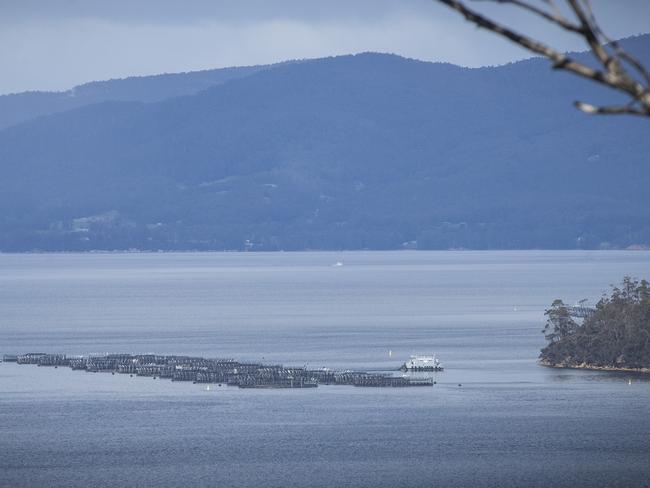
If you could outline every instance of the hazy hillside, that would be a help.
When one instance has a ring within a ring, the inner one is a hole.
[[[283,65],[228,81],[195,94],[152,103],[106,102],[44,117],[0,131],[0,250],[59,249],[161,249],[450,248],[590,248],[650,243],[650,121],[628,117],[590,117],[573,110],[570,104],[575,99],[596,102],[611,101],[613,94],[562,73],[550,72],[547,61],[531,60],[498,68],[465,69],[445,64],[425,63],[382,54],[361,54]],[[650,35],[632,40],[635,52],[650,58]]]
[[[24,122],[39,116],[60,112],[104,101],[134,101],[153,102],[176,96],[193,94],[212,86],[249,75],[272,66],[252,66],[250,67],[238,67],[183,73],[166,74],[93,82],[81,85],[64,92],[27,92],[0,96],[0,129]]]

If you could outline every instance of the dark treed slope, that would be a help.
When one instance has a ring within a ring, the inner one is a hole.
[[[24,122],[42,115],[46,115],[106,101],[132,101],[153,102],[176,96],[194,94],[209,87],[249,75],[277,65],[264,66],[236,67],[193,72],[155,75],[86,83],[63,92],[34,91],[0,96],[0,129]]]
[[[626,277],[620,287],[613,287],[611,294],[602,298],[597,305],[594,313],[585,318],[583,323],[578,323],[570,316],[569,309],[560,299],[556,300],[546,312],[548,319],[544,332],[549,343],[540,353],[541,364],[557,367],[604,369],[636,369],[650,372],[650,284],[644,280],[638,280]]]
[[[650,122],[638,117],[589,117],[571,108],[574,98],[592,102],[611,101],[615,94],[562,73],[552,73],[544,60],[531,60],[496,68],[464,69],[450,65],[419,62],[381,53],[323,59],[276,67],[187,96],[151,103],[101,103],[35,120],[0,132],[0,250],[59,249],[224,249],[453,248],[592,248],[650,243]],[[633,39],[631,51],[650,58],[650,36]]]

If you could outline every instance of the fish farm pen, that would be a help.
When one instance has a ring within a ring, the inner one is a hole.
[[[314,388],[320,385],[350,385],[360,387],[402,387],[431,386],[435,383],[432,378],[411,378],[403,376],[395,376],[389,373],[375,373],[321,369],[311,370],[304,368],[285,367],[281,365],[270,365],[240,362],[230,359],[212,359],[188,356],[143,354],[115,354],[80,356],[67,356],[63,354],[28,353],[19,355],[4,355],[3,361],[47,367],[68,367],[72,369],[96,373],[100,372],[169,379],[173,381],[179,381],[236,386],[240,388]]]

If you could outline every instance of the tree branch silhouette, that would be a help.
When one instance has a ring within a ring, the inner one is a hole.
[[[582,37],[588,47],[598,62],[598,68],[593,68],[572,58],[547,44],[499,23],[467,6],[466,2],[458,0],[435,0],[462,14],[469,22],[502,36],[532,52],[547,58],[552,61],[554,69],[563,70],[608,87],[626,95],[629,99],[629,104],[617,106],[599,106],[580,101],[573,102],[575,106],[583,112],[593,114],[626,114],[650,117],[650,74],[640,61],[626,51],[618,43],[606,37],[595,18],[589,0],[565,0],[569,11],[575,19],[568,19],[553,0],[540,0],[545,4],[546,8],[535,5],[525,0],[482,0],[488,2],[512,5],[541,18],[566,31]]]

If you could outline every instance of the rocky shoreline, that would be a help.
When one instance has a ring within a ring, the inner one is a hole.
[[[546,367],[561,369],[580,369],[600,371],[636,373],[650,374],[650,367],[646,368],[632,368],[612,366],[603,366],[584,363],[579,364],[562,362],[563,363],[553,363],[547,360],[542,359],[539,360],[539,364]]]

